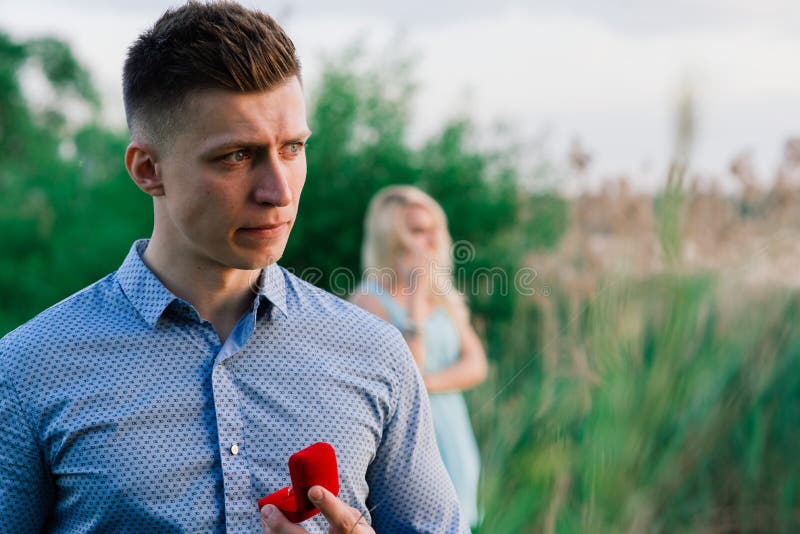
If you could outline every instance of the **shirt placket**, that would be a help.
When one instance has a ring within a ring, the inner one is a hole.
[[[256,505],[250,501],[250,479],[246,459],[246,449],[244,443],[244,427],[238,397],[230,371],[222,360],[216,364],[212,373],[212,382],[214,394],[214,401],[217,419],[218,436],[224,487],[226,528],[228,532],[250,531],[249,519],[254,515]]]
[[[253,327],[253,317],[247,314],[233,331],[217,354],[212,374],[212,382],[224,489],[226,532],[252,532],[254,527],[258,525],[257,504],[252,500],[250,488],[251,480],[247,459],[247,450],[244,438],[244,424],[241,408],[241,401],[230,366],[229,358],[240,351]]]

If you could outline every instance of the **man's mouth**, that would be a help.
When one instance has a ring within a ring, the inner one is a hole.
[[[261,225],[240,228],[239,231],[243,234],[254,238],[267,239],[281,236],[288,228],[289,222],[290,221],[286,220],[273,223],[269,223]]]

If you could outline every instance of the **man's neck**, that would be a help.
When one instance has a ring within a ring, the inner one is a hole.
[[[222,267],[218,264],[197,262],[185,256],[178,258],[154,238],[150,242],[142,257],[144,262],[162,283],[168,289],[175,295],[191,304],[203,318],[211,323],[223,343],[243,314],[252,304],[255,295],[252,290],[259,274],[260,270],[250,271]]]

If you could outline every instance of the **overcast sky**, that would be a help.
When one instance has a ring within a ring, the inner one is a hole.
[[[658,183],[672,147],[673,108],[683,80],[690,80],[697,96],[699,126],[694,158],[695,170],[725,179],[730,158],[743,150],[752,150],[763,179],[771,179],[787,137],[800,135],[800,0],[596,0],[492,1],[456,0],[385,2],[362,0],[271,2],[252,0],[243,3],[271,13],[284,25],[298,47],[308,85],[312,87],[322,58],[360,39],[376,58],[399,39],[406,51],[420,53],[414,74],[418,84],[411,140],[417,143],[438,129],[447,118],[468,112],[487,133],[496,121],[511,125],[522,139],[537,140],[557,163],[562,162],[572,139],[579,138],[592,155],[595,178],[631,174],[638,185],[648,188]],[[89,68],[104,97],[107,121],[122,125],[120,70],[127,45],[173,2],[158,0],[11,1],[0,0],[0,28],[19,38],[52,33],[68,41]]]

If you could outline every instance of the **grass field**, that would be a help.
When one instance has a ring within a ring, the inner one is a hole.
[[[794,291],[742,289],[715,276],[661,275],[641,280],[606,280],[578,312],[570,315],[561,301],[556,308],[557,336],[541,336],[545,319],[532,301],[520,304],[508,329],[514,350],[497,356],[491,379],[469,396],[483,457],[482,497],[485,516],[480,532],[793,532],[800,526],[798,491],[800,427],[800,299]]]

